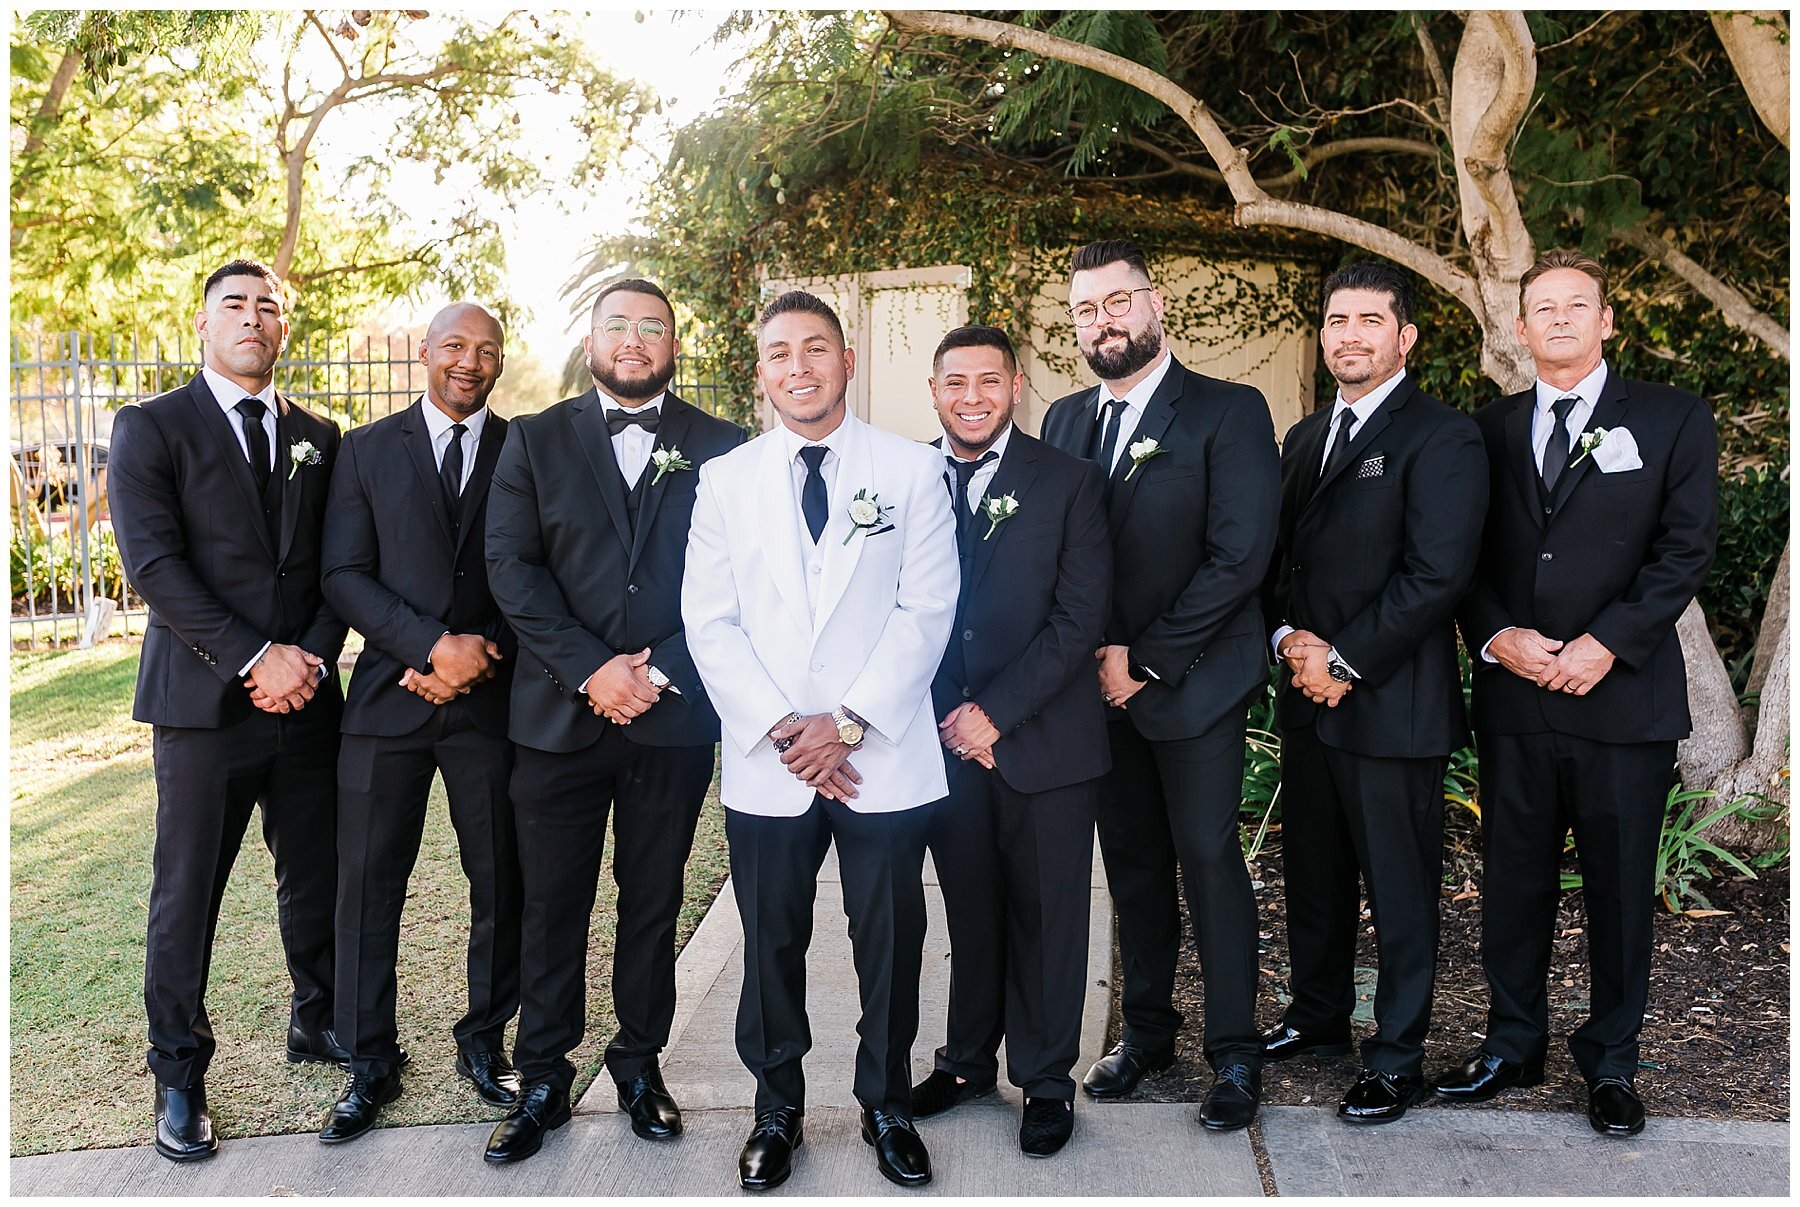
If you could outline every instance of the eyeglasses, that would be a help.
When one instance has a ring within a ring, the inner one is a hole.
[[[1086,328],[1094,324],[1102,307],[1110,317],[1120,317],[1130,312],[1136,292],[1152,292],[1154,287],[1139,287],[1134,289],[1117,291],[1104,297],[1099,307],[1091,303],[1084,303],[1068,308],[1068,313],[1078,328]]]
[[[599,330],[606,339],[613,342],[623,342],[634,329],[639,340],[646,344],[660,343],[668,334],[668,324],[654,317],[630,320],[615,315],[602,321]]]

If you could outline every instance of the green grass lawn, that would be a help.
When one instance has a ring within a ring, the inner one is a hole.
[[[149,1143],[154,1088],[146,1070],[142,975],[155,811],[149,728],[129,719],[138,645],[117,640],[89,651],[14,653],[11,658],[11,1154]],[[315,1131],[343,1086],[341,1072],[315,1064],[289,1065],[284,1058],[289,989],[276,923],[273,864],[260,838],[260,817],[252,820],[222,908],[207,1001],[219,1047],[206,1080],[215,1126],[222,1137]],[[403,1097],[381,1114],[384,1126],[498,1119],[453,1071],[452,1025],[465,1009],[466,889],[440,783],[435,785],[421,855],[411,881],[403,923],[399,973],[399,1039],[411,1054]],[[578,1069],[577,1095],[591,1082],[614,1028],[609,989],[614,887],[603,874],[589,957],[587,1040],[571,1057]],[[728,872],[722,817],[715,786],[699,821],[679,935],[686,942]]]

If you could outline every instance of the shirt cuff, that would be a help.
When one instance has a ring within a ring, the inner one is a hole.
[[[1292,625],[1282,624],[1274,633],[1271,639],[1271,645],[1274,655],[1277,659],[1281,659],[1280,646],[1285,637],[1297,631]]]
[[[1490,652],[1490,648],[1494,640],[1499,636],[1516,628],[1518,626],[1508,626],[1496,632],[1481,648],[1480,656],[1486,663],[1499,664],[1499,659]]]
[[[251,670],[263,656],[272,646],[272,641],[266,641],[249,661],[245,663],[238,673],[240,677],[248,676]]]

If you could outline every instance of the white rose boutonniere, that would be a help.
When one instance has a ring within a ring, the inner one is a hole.
[[[655,486],[666,473],[693,470],[693,465],[680,452],[676,447],[658,447],[651,453],[651,461],[656,470],[650,485]]]
[[[1570,464],[1571,469],[1590,455],[1602,473],[1622,472],[1642,468],[1643,464],[1633,435],[1627,428],[1620,427],[1611,429],[1597,428],[1582,434],[1579,439],[1581,453]]]
[[[845,546],[859,531],[870,536],[893,530],[893,525],[886,523],[893,506],[880,504],[878,493],[870,494],[867,488],[859,489],[848,505],[847,509],[853,526],[843,542]]]
[[[1146,438],[1131,443],[1126,450],[1133,462],[1124,479],[1128,481],[1138,468],[1151,459],[1168,451],[1152,438]]]
[[[287,477],[290,481],[301,466],[317,466],[322,464],[323,458],[321,451],[310,441],[300,441],[290,445],[289,452],[291,464]]]
[[[984,541],[991,538],[999,524],[1015,515],[1019,510],[1019,504],[1015,496],[1010,493],[1002,496],[984,498],[981,505],[983,512],[990,522],[990,526],[983,538]]]

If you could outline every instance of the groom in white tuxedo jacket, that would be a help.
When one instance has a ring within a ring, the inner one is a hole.
[[[911,1122],[910,1055],[918,1024],[918,982],[925,916],[921,875],[928,808],[947,794],[929,687],[953,625],[960,576],[942,460],[934,449],[869,426],[847,413],[844,394],[856,359],[830,306],[799,290],[770,301],[759,321],[757,377],[783,420],[780,426],[701,468],[690,531],[681,607],[690,653],[723,723],[721,760],[732,877],[746,937],[745,973],[737,1027],[738,1054],[757,1079],[756,1123],[739,1161],[745,1189],[767,1189],[785,1181],[802,1134],[804,1087],[801,1062],[811,1043],[805,1007],[805,958],[810,941],[817,873],[831,841],[837,844],[861,1000],[855,1091],[882,1175],[905,1187],[930,1182],[929,1157]]]

